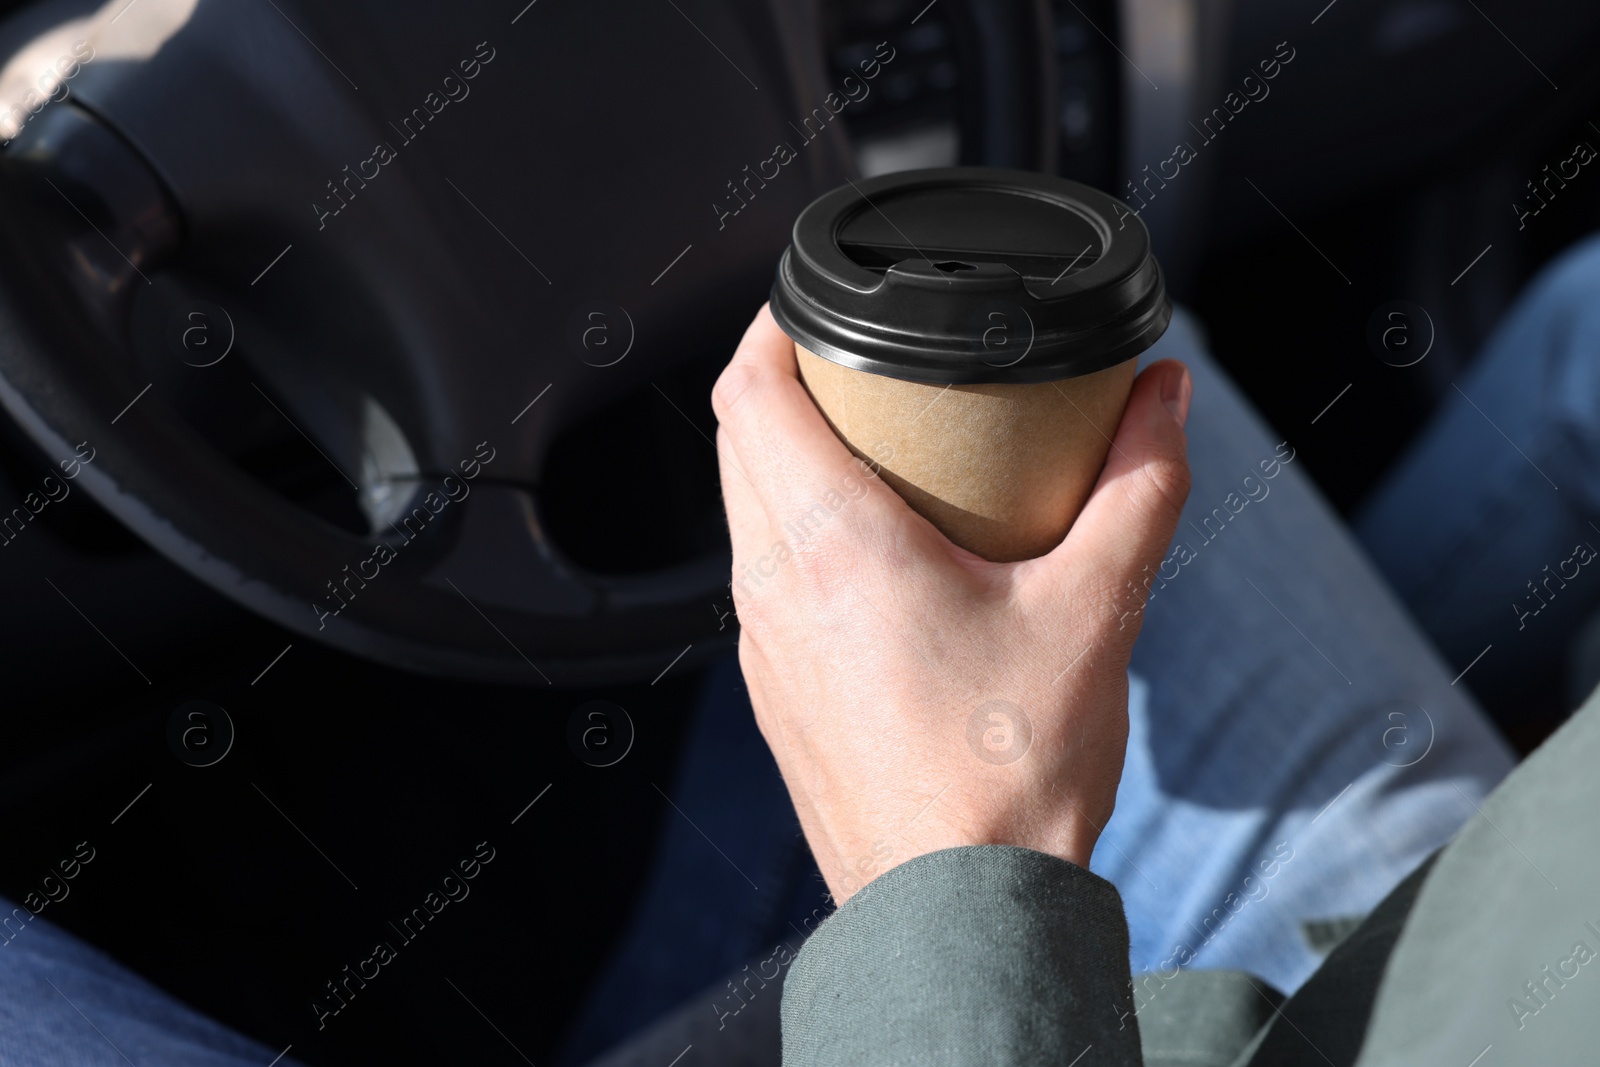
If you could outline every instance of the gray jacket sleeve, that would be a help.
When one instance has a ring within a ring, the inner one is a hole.
[[[1128,931],[1120,897],[1113,885],[1079,866],[1039,852],[1010,846],[968,846],[916,857],[876,878],[817,928],[791,966],[781,1000],[784,1067],[839,1064],[854,1067],[912,1063],[1069,1066],[1090,1047],[1097,1067],[1138,1067],[1142,1056],[1131,994]]]

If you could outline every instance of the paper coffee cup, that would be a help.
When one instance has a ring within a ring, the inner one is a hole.
[[[770,299],[774,317],[795,343],[800,374],[817,405],[844,443],[952,542],[994,562],[1034,558],[1059,544],[1081,510],[1105,462],[1133,382],[1136,357],[1165,332],[1172,311],[1143,223],[1111,197],[1079,183],[1029,172],[984,168],[942,168],[898,173],[849,184],[822,196],[799,215]]]

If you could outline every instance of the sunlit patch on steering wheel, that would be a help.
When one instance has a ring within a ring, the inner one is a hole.
[[[391,523],[407,511],[419,487],[419,467],[405,436],[395,421],[375,398],[367,396],[362,399],[360,425],[360,463],[358,477],[358,502],[374,533],[387,533]]]

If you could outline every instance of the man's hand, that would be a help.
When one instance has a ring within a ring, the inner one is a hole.
[[[799,381],[793,345],[763,307],[713,390],[722,486],[732,535],[734,599],[741,625],[740,660],[759,726],[777,761],[820,869],[839,903],[877,875],[918,855],[960,845],[1007,844],[1032,848],[1085,866],[1113,807],[1127,739],[1127,667],[1149,586],[1173,533],[1190,484],[1182,429],[1192,389],[1188,372],[1173,360],[1151,365],[1137,379],[1104,472],[1065,542],[1041,558],[995,564],[953,545],[851,454],[830,428]]]

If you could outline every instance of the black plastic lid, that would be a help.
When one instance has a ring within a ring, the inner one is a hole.
[[[1123,362],[1149,348],[1168,326],[1172,310],[1141,219],[1112,197],[1078,182],[1034,172],[983,167],[955,167],[906,171],[848,183],[819,197],[796,218],[791,245],[781,258],[771,297],[771,311],[789,337],[820,356],[853,369],[932,384],[1035,383],[1080,376]]]

